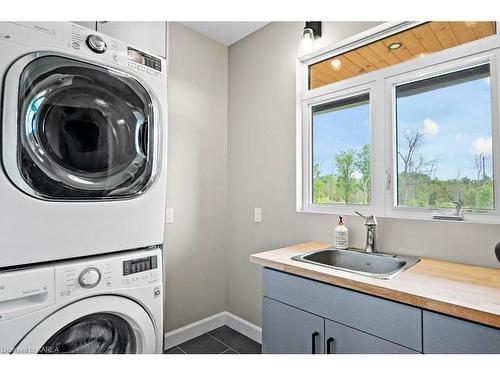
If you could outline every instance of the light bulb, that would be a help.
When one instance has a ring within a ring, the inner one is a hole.
[[[341,69],[342,64],[341,60],[337,59],[333,59],[330,64],[333,70],[338,71]]]
[[[314,34],[312,29],[308,28],[304,28],[302,34],[302,52],[303,54],[307,54],[313,51],[314,49]]]

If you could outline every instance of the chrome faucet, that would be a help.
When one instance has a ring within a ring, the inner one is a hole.
[[[459,217],[463,215],[462,212],[462,204],[458,201],[454,201],[453,204],[455,204],[455,216]]]
[[[376,243],[376,229],[377,223],[376,218],[374,215],[370,215],[366,216],[357,211],[354,212],[366,220],[365,221],[364,225],[365,225],[367,229],[366,246],[365,251],[368,253],[375,253],[377,252]]]

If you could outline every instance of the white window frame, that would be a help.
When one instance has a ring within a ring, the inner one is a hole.
[[[310,65],[340,54],[371,42],[416,26],[423,22],[405,22],[403,23],[386,23],[331,47],[326,53],[324,49],[314,56],[310,55],[300,59],[297,64],[297,197],[296,208],[298,212],[326,213],[331,214],[352,214],[355,209],[368,213],[384,217],[419,219],[432,219],[432,212],[437,209],[398,207],[395,188],[396,184],[395,105],[395,86],[462,69],[485,62],[490,64],[493,152],[494,181],[495,210],[465,210],[465,222],[477,222],[500,223],[500,137],[499,100],[500,54],[499,26],[497,22],[497,34],[422,57],[314,89],[308,89]],[[370,92],[370,111],[372,191],[371,205],[317,204],[312,203],[312,175],[311,134],[312,122],[311,109],[313,105],[321,104],[366,92]]]
[[[374,156],[373,148],[374,136],[376,133],[372,128],[373,121],[372,98],[374,94],[375,86],[375,82],[367,82],[363,84],[336,92],[332,92],[326,95],[308,99],[303,102],[302,112],[304,125],[302,136],[303,162],[303,174],[305,177],[302,192],[303,194],[302,199],[306,204],[307,209],[315,212],[322,211],[330,212],[333,208],[337,213],[351,213],[355,210],[365,210],[372,205],[358,204],[343,204],[339,203],[331,204],[321,204],[313,203],[312,198],[312,160],[312,109],[314,106],[337,101],[364,94],[369,94],[369,110],[370,132],[370,149],[372,161]],[[371,181],[372,189],[371,199],[373,203],[373,188],[375,184]],[[371,174],[373,177],[373,165],[371,165]]]

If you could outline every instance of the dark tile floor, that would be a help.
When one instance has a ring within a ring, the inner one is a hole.
[[[166,351],[165,354],[261,354],[261,345],[253,340],[234,330],[227,326],[222,326],[212,331],[185,342]]]

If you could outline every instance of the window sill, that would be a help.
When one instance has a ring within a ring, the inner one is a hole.
[[[428,212],[420,212],[412,214],[408,212],[395,213],[387,215],[388,214],[378,214],[374,212],[377,218],[388,219],[395,219],[425,221],[431,221],[437,223],[479,224],[500,225],[500,215],[490,214],[476,214],[466,213],[463,221],[433,219],[431,210]],[[296,212],[306,214],[318,214],[351,216],[358,217],[354,212],[354,209],[364,210],[364,213],[371,214],[374,208],[370,206],[358,206],[352,210],[351,207],[341,207],[333,209],[332,208],[324,209],[315,208],[297,209]]]

